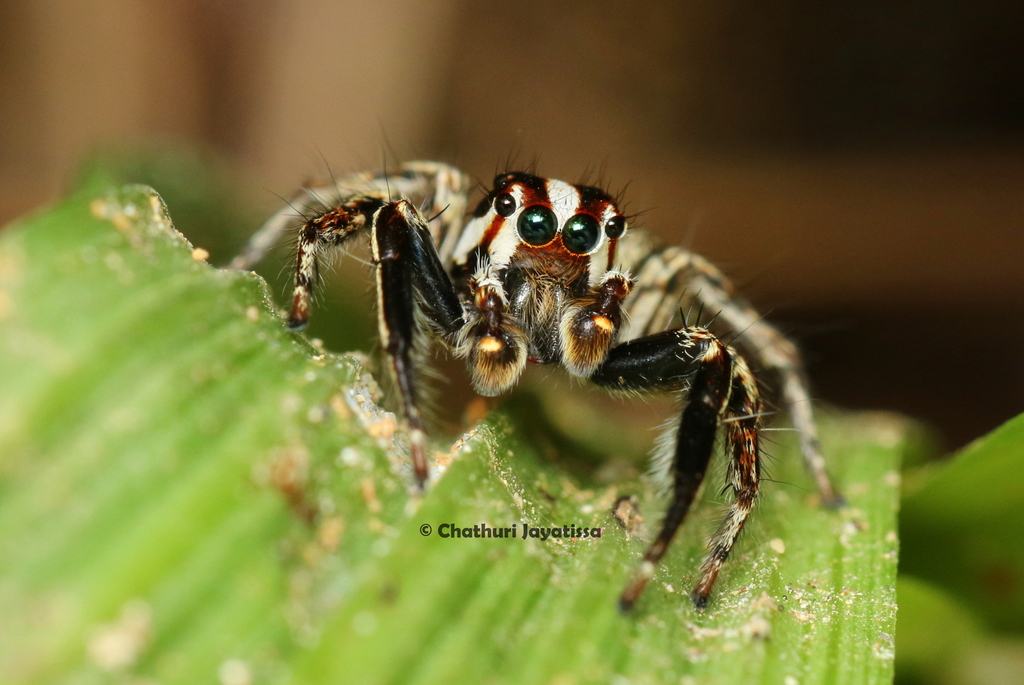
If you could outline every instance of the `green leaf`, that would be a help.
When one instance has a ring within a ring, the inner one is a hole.
[[[899,604],[899,628],[896,639],[897,651],[896,670],[901,682],[961,682],[950,675],[965,672],[968,659],[984,636],[976,616],[941,589],[921,580],[901,575],[898,584]]]
[[[900,526],[904,541],[902,571],[944,587],[961,598],[993,628],[1019,631],[1024,629],[1024,508],[1020,505],[1024,486],[1024,418],[1023,414],[973,443],[948,462],[925,467],[908,479]]]
[[[824,444],[851,506],[837,513],[818,508],[792,439],[781,432],[756,514],[720,578],[709,611],[698,613],[687,598],[710,534],[724,510],[712,483],[633,616],[619,616],[614,603],[645,546],[641,535],[627,535],[609,513],[618,496],[636,494],[649,532],[658,520],[658,503],[642,477],[613,480],[546,450],[533,414],[510,405],[455,442],[438,435],[432,447],[443,473],[422,499],[410,495],[405,440],[394,416],[379,407],[380,394],[361,354],[330,355],[285,330],[263,281],[253,274],[216,271],[173,229],[158,196],[143,186],[86,190],[0,235],[0,672],[12,683],[162,682],[177,683],[607,682],[620,675],[632,682],[884,683],[892,680],[897,542],[896,512],[901,455],[916,445],[902,420],[883,414],[825,416]],[[442,524],[479,526],[599,529],[598,538],[440,538]],[[614,463],[620,441],[587,446]],[[564,435],[559,449],[570,450],[576,437]]]

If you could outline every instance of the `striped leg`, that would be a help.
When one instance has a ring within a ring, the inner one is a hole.
[[[252,270],[295,224],[297,217],[303,220],[299,230],[304,231],[312,226],[324,233],[325,244],[336,244],[351,233],[353,229],[367,225],[372,212],[381,206],[386,196],[379,193],[347,193],[345,197],[350,199],[333,203],[328,207],[322,198],[331,192],[330,188],[317,187],[302,189],[288,201],[288,205],[271,216],[250,239],[240,253],[233,258],[227,267],[233,269]],[[359,211],[359,207],[349,207],[347,212],[342,211],[360,197],[367,201],[375,199],[377,204],[366,212]],[[358,226],[349,226],[346,222],[359,222]]]
[[[229,264],[229,268],[247,270],[254,268],[294,225],[297,218],[308,219],[328,212],[347,198],[366,196],[388,201],[392,198],[408,198],[419,204],[424,212],[433,218],[429,223],[432,240],[439,246],[443,262],[447,263],[459,234],[466,209],[468,191],[472,184],[472,180],[453,167],[439,162],[416,161],[405,163],[387,173],[365,173],[351,174],[326,182],[312,183],[300,190],[288,200],[288,205],[271,216],[250,239],[245,247]]]
[[[739,535],[756,495],[759,471],[758,434],[758,398],[756,385],[743,360],[703,328],[684,328],[626,342],[612,349],[607,359],[590,378],[594,382],[607,388],[639,391],[688,389],[687,400],[679,425],[672,465],[672,496],[659,534],[644,555],[640,570],[625,588],[618,602],[622,611],[630,611],[654,573],[697,495],[711,457],[719,425],[724,422],[732,458],[730,473],[737,500],[715,537],[699,583],[692,594],[697,608],[704,608],[721,566]]]
[[[754,505],[758,493],[760,477],[760,466],[758,436],[761,407],[755,380],[742,357],[733,355],[732,391],[725,419],[727,447],[731,454],[728,482],[735,498],[726,517],[710,541],[710,552],[701,569],[701,576],[692,594],[692,600],[698,608],[706,607],[710,594],[721,568],[732,549]]]
[[[361,197],[350,200],[338,207],[307,221],[300,229],[297,240],[296,275],[288,327],[292,330],[301,330],[307,325],[314,284],[316,280],[318,257],[325,248],[339,245],[373,220],[374,213],[385,204],[378,198]]]
[[[806,375],[801,357],[796,347],[737,293],[732,285],[719,270],[703,258],[680,248],[667,248],[656,252],[649,252],[639,260],[634,272],[641,286],[634,290],[628,309],[630,328],[624,337],[642,336],[667,327],[681,304],[688,300],[716,317],[716,321],[737,334],[736,344],[766,368],[777,373],[781,380],[781,393],[790,413],[795,428],[799,431],[801,448],[807,466],[826,506],[840,506],[843,499],[833,485],[828,475],[817,432]]]

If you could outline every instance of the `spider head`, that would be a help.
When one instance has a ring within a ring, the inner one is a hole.
[[[492,240],[499,238],[523,251],[539,251],[571,259],[592,255],[609,242],[621,238],[626,228],[626,221],[611,196],[602,190],[591,186],[577,185],[520,172],[502,174],[495,178],[493,189],[482,201],[476,213],[489,227]]]
[[[454,252],[455,261],[473,274],[485,263],[490,274],[516,268],[538,277],[576,284],[582,276],[593,285],[599,281],[600,274],[614,267],[617,241],[626,233],[627,221],[612,196],[598,188],[549,179],[521,172],[497,175],[491,189],[479,204],[462,234]]]

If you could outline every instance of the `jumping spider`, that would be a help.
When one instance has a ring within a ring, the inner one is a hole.
[[[686,400],[665,470],[672,496],[659,533],[644,555],[642,565],[619,597],[620,609],[630,610],[651,578],[695,498],[709,462],[719,428],[723,427],[730,459],[728,478],[735,500],[713,538],[691,599],[698,608],[705,608],[716,579],[753,507],[761,475],[759,443],[762,407],[758,385],[742,356],[701,325],[668,328],[682,301],[689,300],[718,313],[718,321],[741,335],[737,343],[781,380],[781,393],[800,435],[803,455],[825,503],[838,503],[820,452],[802,362],[796,348],[749,305],[715,267],[699,256],[678,247],[657,247],[633,230],[613,198],[603,190],[519,172],[502,174],[467,217],[470,178],[451,166],[435,162],[415,162],[402,165],[394,174],[356,174],[329,185],[304,189],[292,204],[305,219],[298,230],[296,276],[288,327],[296,330],[306,326],[319,255],[368,228],[376,279],[379,334],[396,382],[408,430],[415,481],[422,491],[428,481],[426,439],[417,402],[412,346],[424,333],[467,362],[476,392],[491,397],[513,387],[528,362],[563,365],[570,373],[613,391],[684,393]],[[231,266],[250,269],[291,224],[292,214],[284,208],[266,223]],[[339,198],[328,206],[321,197]]]

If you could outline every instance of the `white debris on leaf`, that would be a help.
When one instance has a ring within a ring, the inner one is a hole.
[[[378,405],[374,397],[372,390],[366,381],[367,376],[363,375],[349,387],[345,389],[344,395],[347,405],[370,435],[378,440],[382,448],[389,449],[394,447],[391,442],[397,427],[397,418],[394,413],[385,410]]]
[[[762,616],[754,616],[745,624],[741,627],[741,633],[748,638],[767,639],[771,636],[771,624]]]
[[[412,482],[412,468],[404,435],[399,432],[399,420],[395,414],[382,408],[378,403],[380,392],[375,380],[369,374],[360,372],[361,358],[349,354],[345,360],[356,367],[356,380],[349,386],[344,389],[341,395],[349,413],[354,414],[369,436],[373,438],[386,454],[393,474],[410,483]],[[335,406],[335,413],[345,413],[344,409]],[[436,468],[431,468],[432,473],[436,474]],[[332,398],[332,407],[337,403]]]
[[[894,648],[894,641],[892,636],[886,633],[881,633],[879,640],[872,643],[872,653],[876,658],[884,660],[893,660],[895,655]]]
[[[372,468],[372,462],[365,454],[355,447],[351,446],[347,446],[340,451],[338,459],[341,465],[354,468],[357,467],[369,470]]]
[[[193,247],[183,235],[175,229],[167,211],[166,204],[155,190],[145,185],[127,185],[112,190],[103,196],[92,201],[89,208],[95,217],[110,221],[118,231],[126,236],[133,247],[148,254],[151,249],[151,241],[156,238],[168,239],[183,246],[193,253]]]
[[[228,659],[221,664],[218,669],[218,679],[221,685],[252,685],[253,681],[253,675],[250,666],[244,661],[240,659]]]
[[[841,516],[844,521],[840,533],[840,541],[843,546],[847,548],[851,547],[852,538],[858,534],[868,530],[869,524],[861,510],[854,508],[849,508],[842,511]]]
[[[363,499],[367,506],[368,510],[372,513],[380,513],[382,509],[382,505],[377,495],[376,486],[374,480],[369,477],[364,477],[361,481],[360,488]]]
[[[87,652],[91,660],[104,671],[112,672],[129,668],[135,664],[149,643],[152,631],[152,617],[149,605],[141,599],[133,599],[124,605],[119,616],[113,621],[99,626],[88,641]]]
[[[325,519],[319,526],[316,532],[318,541],[327,551],[332,552],[337,551],[342,537],[345,530],[345,520],[339,516],[333,516]]]

